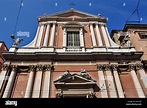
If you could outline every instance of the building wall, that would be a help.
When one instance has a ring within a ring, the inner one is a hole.
[[[85,70],[90,77],[95,80],[97,85],[101,89],[94,95],[98,98],[136,98],[145,97],[146,93],[147,93],[145,84],[146,80],[141,79],[137,71],[142,69],[140,60],[139,55],[135,54],[133,57],[122,55],[134,52],[140,51],[140,45],[137,50],[133,49],[133,48],[128,50],[121,48],[110,39],[105,22],[105,18],[99,18],[95,16],[86,15],[80,12],[75,12],[71,11],[68,13],[63,13],[53,16],[49,16],[44,19],[44,17],[39,19],[38,31],[33,41],[29,44],[23,47],[16,50],[16,48],[11,48],[5,57],[7,57],[7,61],[4,66],[1,72],[6,73],[5,75],[13,78],[5,81],[5,79],[1,80],[0,87],[0,93],[2,98],[44,98],[42,97],[51,98],[56,98],[57,89],[55,86],[54,82],[58,79],[64,74],[66,70],[69,70],[70,74],[81,74],[81,70]],[[66,44],[63,48],[65,36],[64,28],[72,22],[71,26],[79,28],[83,28],[83,32],[79,35],[80,39],[83,35],[83,41],[79,44],[84,44],[79,52],[76,50],[68,51],[64,49],[67,48]],[[128,70],[119,72],[119,65]],[[125,58],[125,64],[119,62],[121,61],[117,58]],[[101,40],[98,39],[97,31],[101,32],[100,33]],[[48,33],[47,29],[47,25],[50,25],[49,31],[49,35],[45,35]],[[11,55],[12,51],[15,54],[12,59]],[[140,67],[138,69],[137,67],[138,62]],[[99,41],[102,41],[102,45],[100,45]],[[101,58],[96,58],[100,55]],[[111,55],[114,59],[112,61]],[[59,16],[58,20],[56,16]],[[129,58],[129,64],[127,62]],[[53,28],[55,24],[55,29]],[[44,44],[47,42],[46,46]],[[36,58],[37,60],[33,59]],[[50,20],[47,19],[50,18]],[[53,43],[53,45],[50,44]]]
[[[4,62],[4,57],[2,56],[2,52],[8,52],[8,50],[4,42],[0,42],[0,70],[1,70],[3,62]]]

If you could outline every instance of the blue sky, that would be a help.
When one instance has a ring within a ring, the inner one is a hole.
[[[123,29],[124,26],[127,20],[136,8],[138,1],[139,0],[23,0],[23,2],[19,16],[19,18],[17,24],[15,33],[15,37],[17,37],[17,32],[21,31],[22,32],[29,32],[29,37],[25,36],[21,37],[24,40],[20,43],[19,47],[20,47],[27,44],[31,42],[35,36],[38,24],[37,18],[45,13],[49,14],[56,13],[61,11],[65,11],[71,8],[70,3],[72,3],[77,4],[73,7],[77,10],[85,12],[96,15],[100,14],[103,16],[108,18],[107,26],[110,34],[111,30],[118,29]],[[0,0],[0,41],[4,41],[8,48],[9,49],[13,43],[12,39],[10,37],[14,32],[19,9],[21,0]],[[147,4],[147,0],[140,0],[140,3],[138,9],[139,15],[142,20],[139,24],[147,24],[147,15],[146,10]],[[135,12],[130,19],[130,21],[140,20],[138,18],[137,11],[135,11]]]

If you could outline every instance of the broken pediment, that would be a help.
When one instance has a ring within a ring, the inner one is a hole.
[[[54,86],[55,84],[56,89],[69,90],[69,89],[84,90],[93,89],[93,91],[98,91],[100,90],[98,86],[97,85],[95,80],[90,77],[92,76],[88,76],[90,75],[85,71],[81,72],[81,74],[70,74],[69,71],[67,71],[62,75],[58,78],[58,79],[54,81]]]
[[[54,83],[58,83],[62,82],[67,83],[84,83],[88,82],[95,83],[96,81],[92,79],[89,75],[90,74],[85,73],[87,72],[83,73],[79,74],[81,75],[77,74],[70,74],[69,72],[65,72],[64,74],[60,76],[57,80],[54,81]]]

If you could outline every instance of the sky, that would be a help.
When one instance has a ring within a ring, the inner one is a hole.
[[[20,0],[0,0],[0,41],[4,41],[8,49],[13,45],[13,39],[11,39],[11,35],[14,34],[15,38],[17,38],[19,33],[25,33],[20,37],[24,40],[19,44],[19,48],[20,47],[24,46],[30,43],[34,38],[35,37],[38,25],[38,21],[37,18],[41,16],[45,13],[47,14],[51,14],[65,11],[71,9],[69,8],[73,8],[76,10],[82,11],[91,14],[96,15],[100,14],[104,17],[105,17],[109,18],[106,24],[109,32],[110,34],[112,30],[122,30],[127,21],[140,21],[141,22],[136,24],[147,24],[147,14],[146,10],[147,4],[147,0],[140,0],[140,2],[137,9],[137,5],[139,0],[22,0],[22,4]],[[72,3],[76,5],[69,5]]]

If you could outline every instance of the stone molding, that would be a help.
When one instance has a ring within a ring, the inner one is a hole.
[[[119,67],[118,65],[122,65],[122,66],[125,64],[97,64],[97,67],[98,71],[109,71],[110,70],[117,71]],[[127,71],[128,70],[129,71],[133,70],[137,71],[135,70],[139,70],[143,69],[143,64],[141,63],[129,63],[124,65],[128,65]]]

